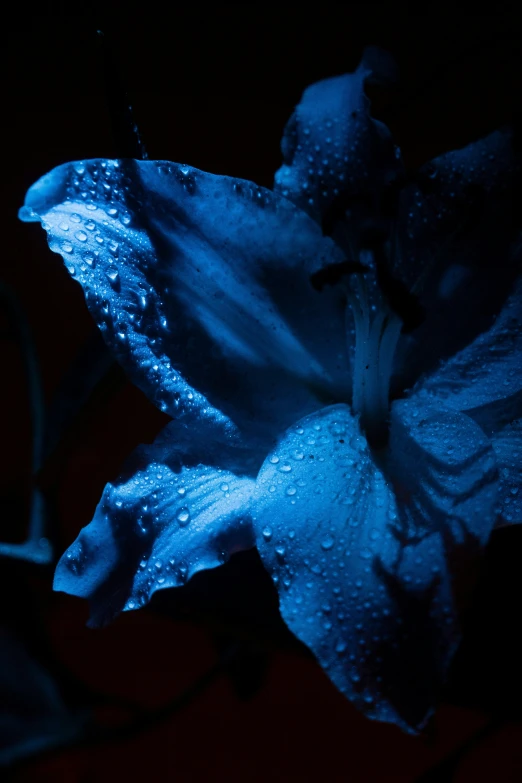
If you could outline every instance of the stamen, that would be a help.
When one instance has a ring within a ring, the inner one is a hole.
[[[396,314],[389,312],[385,306],[381,305],[372,317],[367,284],[363,277],[358,275],[353,282],[353,291],[347,292],[347,299],[353,316],[355,328],[355,352],[353,374],[353,387],[352,406],[354,413],[359,414],[361,426],[365,432],[370,443],[378,446],[385,441],[387,434],[387,423],[389,403],[389,390],[394,354],[401,330],[402,321]],[[347,307],[346,318],[346,326],[348,331],[349,325]]]

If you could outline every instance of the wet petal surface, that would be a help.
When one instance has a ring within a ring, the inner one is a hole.
[[[239,476],[227,470],[200,464],[186,467],[180,464],[178,454],[171,455],[171,465],[166,464],[164,448],[146,447],[150,458],[156,450],[158,459],[132,475],[106,487],[91,523],[82,530],[76,540],[61,558],[56,570],[54,589],[89,599],[91,607],[91,625],[98,625],[109,621],[122,610],[136,609],[147,603],[156,590],[184,584],[194,573],[221,565],[235,552],[253,547],[255,543],[249,516],[249,504],[254,481],[246,476]]]
[[[466,577],[493,525],[496,482],[493,454],[483,433],[468,417],[434,412],[420,430],[397,408],[390,447],[380,470],[348,408],[337,404],[302,420],[287,431],[259,473],[252,509],[258,549],[279,590],[281,613],[292,631],[311,649],[335,685],[370,717],[414,730],[422,726],[434,705],[438,691],[458,641],[454,569],[458,560]],[[457,460],[446,454],[445,437],[455,437],[454,426],[464,438]]]
[[[383,190],[402,170],[400,155],[393,144],[389,130],[381,123],[370,116],[370,102],[365,93],[366,82],[383,83],[395,80],[395,66],[390,57],[375,47],[367,47],[359,67],[352,73],[320,81],[307,88],[288,123],[282,141],[283,164],[275,176],[274,189],[306,211],[332,235],[345,251],[354,250],[362,231],[372,226],[377,216],[376,205]]]
[[[512,291],[520,271],[520,251],[516,252],[517,239],[521,227],[519,211],[516,207],[520,186],[521,166],[510,129],[497,131],[460,149],[443,154],[422,167],[415,177],[416,183],[407,187],[401,192],[398,204],[395,250],[391,255],[390,273],[418,298],[424,317],[420,326],[402,341],[396,369],[403,388],[408,388],[424,373],[433,372],[440,362],[453,356],[490,328]]]
[[[247,182],[212,175],[184,166],[165,162],[96,160],[60,166],[30,188],[21,215],[24,219],[42,219],[52,249],[62,255],[71,274],[84,288],[87,305],[113,351],[133,380],[161,409],[190,421],[195,417],[211,419],[222,428],[256,432],[269,438],[295,419],[296,411],[304,413],[349,393],[343,324],[343,299],[338,291],[316,292],[309,281],[311,268],[341,260],[341,253],[310,218],[283,198]]]

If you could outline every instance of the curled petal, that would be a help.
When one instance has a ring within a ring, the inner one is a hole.
[[[89,308],[108,343],[133,380],[162,409],[182,420],[205,417],[225,431],[242,430],[269,438],[292,420],[296,411],[309,411],[346,393],[348,385],[342,320],[343,296],[336,291],[317,293],[309,282],[310,268],[342,260],[341,253],[306,214],[283,198],[247,182],[208,174],[189,167],[166,162],[95,160],[59,166],[30,188],[21,215],[24,219],[40,219],[48,232],[51,249],[62,255],[72,276],[83,286]]]
[[[491,448],[478,426],[465,416],[434,414],[417,433],[416,425],[399,425],[402,420],[397,410],[389,453],[380,455],[382,470],[376,463],[348,407],[337,404],[300,421],[286,432],[260,471],[251,508],[259,551],[279,590],[281,612],[288,626],[312,650],[334,684],[369,717],[395,723],[412,732],[421,728],[429,715],[458,641],[454,565],[466,563],[465,575],[491,528],[496,485]],[[464,440],[456,462],[446,455],[444,441],[447,435],[455,436],[455,426]],[[396,475],[388,463],[401,466]]]
[[[82,530],[77,539],[61,558],[56,570],[54,589],[89,599],[91,606],[91,624],[96,625],[109,621],[120,611],[138,608],[147,603],[156,590],[184,584],[194,573],[221,565],[234,553],[255,546],[249,515],[249,502],[254,483],[250,478],[200,464],[195,466],[173,468],[159,460],[150,462],[145,469],[134,473],[130,479],[106,486],[92,522]],[[148,447],[151,457],[155,448]],[[164,456],[160,448],[157,456]]]
[[[415,183],[401,191],[398,207],[397,235],[391,258],[391,275],[414,293],[425,317],[423,322],[400,346],[397,368],[404,389],[412,385],[422,373],[432,372],[440,361],[453,356],[489,328],[511,293],[520,269],[520,263],[514,250],[521,225],[519,212],[516,208],[521,169],[511,129],[502,129],[465,147],[439,156],[421,168]]]
[[[522,417],[509,422],[502,428],[490,436],[499,468],[500,479],[498,516],[496,526],[499,527],[522,523]]]
[[[370,116],[370,102],[365,93],[366,82],[381,83],[395,80],[395,66],[390,57],[375,47],[367,47],[361,62],[355,72],[317,82],[306,89],[286,127],[282,142],[283,164],[275,176],[274,189],[306,211],[347,249],[353,242],[366,220],[374,220],[378,217],[377,206],[380,194],[402,169],[399,155],[393,143],[388,128]],[[338,221],[350,224],[348,234],[333,232]]]
[[[481,420],[485,423],[489,416],[491,424],[500,417],[508,415],[513,418],[522,415],[522,407],[516,402],[522,391],[522,277],[516,283],[513,291],[491,327],[480,335],[469,345],[439,367],[436,371],[419,382],[415,390],[415,396],[429,404],[443,405],[454,410],[481,413]]]
[[[479,336],[468,346],[445,363],[433,374],[420,382],[416,388],[415,396],[426,405],[441,405],[459,411],[466,411],[490,438],[500,470],[499,525],[522,523],[522,438],[520,428],[522,417],[522,279],[519,278],[512,293],[491,328]]]

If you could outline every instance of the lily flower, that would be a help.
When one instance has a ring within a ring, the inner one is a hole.
[[[284,161],[271,191],[249,182],[166,161],[92,160],[61,164],[32,186],[19,216],[42,223],[51,246],[84,290],[86,303],[105,340],[134,383],[172,419],[153,444],[139,447],[116,482],[107,485],[92,520],[62,557],[56,569],[55,589],[90,599],[93,625],[147,604],[155,590],[182,585],[198,571],[221,565],[235,552],[256,546],[279,592],[281,614],[291,631],[310,648],[335,686],[369,717],[418,732],[431,714],[459,638],[459,612],[466,602],[479,559],[495,525],[521,522],[522,286],[512,194],[519,172],[508,128],[436,159],[408,179],[388,129],[372,118],[364,84],[383,75],[370,51],[355,72],[309,86],[286,129],[282,145]]]

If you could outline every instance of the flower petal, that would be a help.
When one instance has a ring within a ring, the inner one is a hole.
[[[497,523],[497,527],[522,524],[522,417],[508,423],[504,427],[490,436],[500,472],[499,503]]]
[[[454,410],[476,412],[482,408],[482,419],[484,423],[488,415],[492,422],[507,412],[513,418],[522,415],[522,410],[516,402],[522,391],[522,278],[521,276],[492,326],[469,345],[439,367],[435,372],[420,381],[415,388],[415,396],[429,404],[443,405]]]
[[[89,599],[91,606],[91,624],[96,625],[110,621],[119,611],[137,608],[147,603],[156,590],[181,585],[198,571],[215,567],[223,563],[235,552],[255,546],[248,508],[255,481],[247,476],[202,464],[182,464],[176,447],[166,459],[165,447],[161,444],[137,450],[134,460],[143,463],[143,454],[148,453],[150,461],[129,478],[106,486],[92,522],[83,529],[76,540],[62,557],[56,569],[54,589]],[[250,470],[249,459],[244,462],[245,472]]]
[[[522,279],[519,278],[511,295],[491,328],[445,363],[434,373],[420,382],[414,391],[419,404],[440,405],[459,411],[466,411],[483,430],[490,439],[499,465],[501,480],[498,513],[498,525],[522,523],[522,438],[520,424],[522,417]]]
[[[491,451],[481,430],[469,418],[455,414],[432,414],[419,434],[413,424],[401,424],[400,409],[396,410],[389,461],[398,466],[405,494],[415,500],[405,524],[404,499],[398,497],[385,460],[385,473],[377,465],[348,407],[336,404],[302,420],[287,431],[260,471],[252,504],[252,515],[260,554],[279,589],[281,614],[292,631],[312,650],[334,684],[369,717],[398,724],[409,731],[422,727],[436,700],[438,690],[458,640],[453,579],[455,562],[475,553],[475,542],[483,543],[491,526],[494,485]],[[444,459],[444,437],[455,434],[455,425],[464,438],[457,462]],[[409,464],[402,469],[403,457]]]
[[[377,218],[376,206],[380,194],[402,169],[400,156],[393,143],[388,128],[370,117],[370,102],[364,91],[366,82],[381,83],[395,80],[395,66],[390,56],[375,47],[367,47],[361,62],[355,72],[323,80],[307,87],[286,127],[282,142],[283,164],[275,176],[274,189],[306,211],[320,223],[334,221],[334,212],[346,223],[346,210],[353,212],[348,238],[350,244],[366,219]],[[345,246],[343,231],[332,234],[341,246]],[[332,233],[333,225],[326,232]]]
[[[52,249],[62,255],[71,274],[82,284],[89,308],[112,350],[135,382],[158,406],[179,418],[193,413],[211,418],[220,425],[258,431],[262,437],[270,437],[293,420],[295,410],[308,412],[348,391],[341,292],[316,292],[309,281],[310,269],[343,259],[338,249],[307,216],[283,198],[242,180],[216,176],[170,162],[96,160],[59,166],[30,188],[21,217],[42,220]]]
[[[396,249],[391,258],[391,275],[416,294],[425,316],[422,325],[403,340],[397,360],[397,370],[404,388],[411,386],[422,373],[431,372],[439,361],[451,357],[490,327],[511,291],[520,267],[512,248],[520,229],[520,217],[515,207],[521,172],[519,160],[514,148],[513,135],[509,129],[502,129],[465,147],[437,157],[420,170],[416,184],[404,189],[400,195]]]

